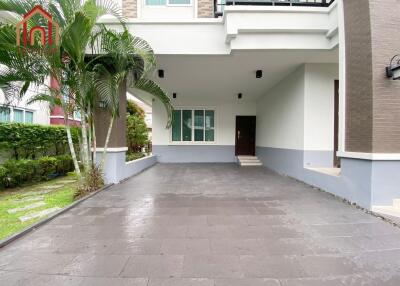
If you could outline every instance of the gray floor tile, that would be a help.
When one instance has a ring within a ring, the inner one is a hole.
[[[313,188],[286,177],[280,176],[263,168],[245,169],[233,164],[159,164],[134,177],[89,199],[33,232],[0,250],[0,285],[36,285],[40,286],[53,285],[80,286],[95,285],[111,285],[154,286],[161,285],[238,286],[269,286],[316,285],[389,286],[400,285],[400,229]]]

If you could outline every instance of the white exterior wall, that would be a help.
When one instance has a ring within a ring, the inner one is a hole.
[[[275,149],[284,149],[288,151],[301,151],[302,164],[307,167],[332,167],[333,161],[334,135],[334,80],[338,78],[338,64],[304,64],[279,83],[257,102],[257,147],[263,147]]]
[[[209,100],[205,101],[197,100],[190,100],[174,101],[173,104],[176,109],[186,108],[188,109],[205,108],[215,109],[215,142],[172,142],[171,137],[171,129],[166,129],[167,116],[164,107],[157,99],[153,104],[153,145],[210,145],[233,146],[235,145],[236,116],[256,116],[256,103],[253,101],[227,101],[221,102]]]
[[[305,71],[305,66],[303,65],[284,79],[273,88],[263,97],[257,102],[257,135],[256,146],[261,147],[267,147],[289,149],[303,149],[304,145],[304,123],[303,119],[304,115]]]
[[[334,80],[337,80],[339,71],[337,64],[307,64],[305,68],[305,113],[304,124],[304,150],[333,150],[334,146]]]

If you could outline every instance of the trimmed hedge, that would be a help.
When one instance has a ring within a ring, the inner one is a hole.
[[[74,170],[73,162],[71,156],[67,155],[60,155],[62,156],[48,157],[43,157],[37,160],[29,160],[25,159],[21,160],[7,160],[0,168],[0,188],[10,188],[19,186],[25,183],[47,180],[60,175],[64,175]]]
[[[48,156],[56,156],[65,154],[69,154],[69,150],[66,131],[64,126],[49,126],[15,123],[0,123],[0,150],[9,152],[13,159],[17,160],[22,159],[35,159]],[[79,135],[79,128],[75,127],[71,127],[71,132],[74,144],[76,145],[76,149],[78,149]]]

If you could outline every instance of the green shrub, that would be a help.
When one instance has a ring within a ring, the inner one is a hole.
[[[54,176],[64,175],[73,170],[73,164],[71,156],[67,155],[61,155],[63,156],[47,157],[43,157],[37,160],[7,160],[0,168],[0,188],[10,188],[19,186],[25,183],[47,180]]]
[[[0,189],[5,187],[7,183],[7,169],[5,167],[1,166],[0,167]]]
[[[135,153],[127,153],[126,156],[126,161],[128,162],[136,160],[142,158],[146,156],[146,154],[139,152]]]
[[[56,173],[57,169],[57,158],[53,157],[43,157],[38,160],[38,166],[39,176],[43,179],[41,180],[45,180],[49,179],[49,175],[52,175]]]
[[[65,127],[63,126],[48,126],[17,123],[0,123],[0,151],[5,151],[9,152],[13,159],[17,160],[22,159],[35,159],[46,156],[56,156],[65,154],[69,154],[69,149]],[[77,149],[78,149],[79,128],[72,126],[71,131],[73,141]]]

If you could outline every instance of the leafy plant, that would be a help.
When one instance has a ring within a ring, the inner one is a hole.
[[[53,176],[65,175],[69,172],[73,170],[73,164],[71,156],[67,155],[61,155],[63,156],[47,157],[43,157],[37,160],[7,160],[0,168],[0,187],[5,188],[10,188],[19,186],[25,183],[41,181],[50,179]]]
[[[88,171],[91,173],[85,175],[84,178],[85,178],[78,187],[78,188],[74,195],[74,199],[78,199],[84,197],[93,192],[101,188],[104,184],[103,175],[101,169],[97,166]]]
[[[36,159],[45,156],[56,156],[69,153],[68,149],[67,136],[64,126],[48,126],[27,124],[15,123],[0,123],[0,151],[10,151],[13,159]],[[72,140],[75,148],[79,148],[78,143],[79,145],[79,128],[73,127],[71,131]]]

